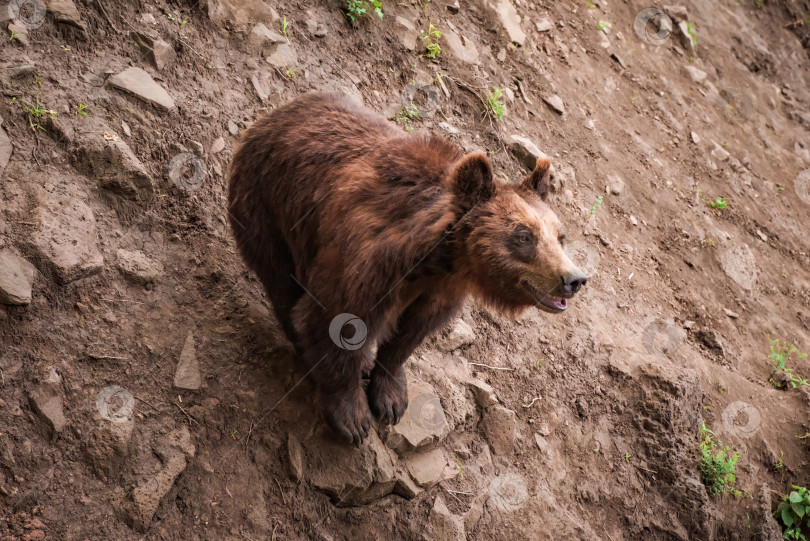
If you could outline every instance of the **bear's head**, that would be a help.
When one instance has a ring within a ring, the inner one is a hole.
[[[565,233],[561,222],[546,203],[550,188],[550,160],[539,158],[535,169],[518,185],[494,181],[490,162],[484,154],[474,153],[465,156],[456,164],[449,178],[463,216],[460,230],[464,232],[462,240],[466,271],[473,288],[483,301],[504,312],[515,314],[533,305],[549,313],[560,313],[567,309],[567,300],[573,297],[587,281],[587,276],[572,262],[564,251]]]

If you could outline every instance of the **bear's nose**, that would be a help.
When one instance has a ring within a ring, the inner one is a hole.
[[[587,277],[582,274],[578,273],[571,273],[562,277],[564,291],[573,294],[578,292],[582,287],[586,285],[587,281]]]

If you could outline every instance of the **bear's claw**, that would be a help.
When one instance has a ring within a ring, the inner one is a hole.
[[[372,421],[367,400],[362,388],[358,388],[354,393],[338,393],[327,398],[325,412],[327,422],[338,437],[347,442],[357,446],[361,445],[368,435]]]
[[[368,389],[368,399],[371,410],[374,416],[384,423],[392,425],[396,425],[401,419],[408,406],[407,382],[403,371],[400,369],[393,373],[375,367]]]

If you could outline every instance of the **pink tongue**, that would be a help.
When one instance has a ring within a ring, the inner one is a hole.
[[[557,299],[556,298],[555,303],[559,308],[565,308],[567,307],[567,303],[566,299]]]

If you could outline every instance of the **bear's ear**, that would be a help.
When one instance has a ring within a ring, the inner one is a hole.
[[[451,174],[450,181],[463,208],[469,209],[478,203],[490,199],[494,191],[492,168],[488,159],[483,153],[471,153],[464,156],[456,165]]]
[[[548,158],[538,158],[536,164],[535,169],[523,180],[522,186],[537,193],[543,201],[547,200],[550,189],[550,169],[551,163]]]

